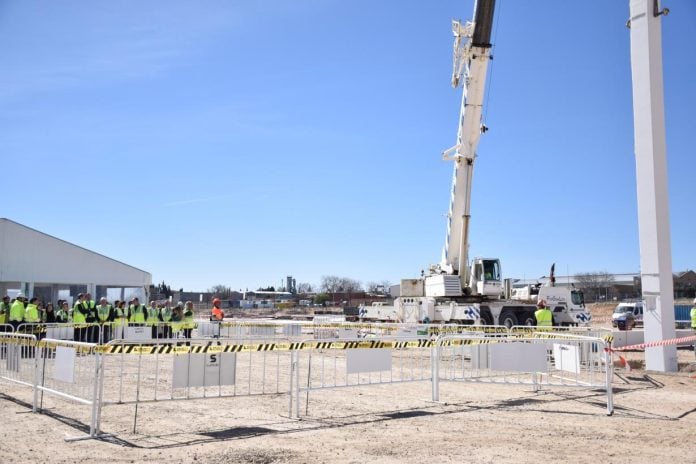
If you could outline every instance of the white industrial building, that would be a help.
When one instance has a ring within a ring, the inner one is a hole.
[[[89,292],[95,300],[101,297],[106,297],[111,301],[128,299],[137,296],[145,301],[153,278],[150,273],[28,227],[5,218],[0,218],[0,295],[8,295],[12,297],[21,291],[28,297],[36,296],[46,302],[55,302],[59,299],[67,300],[70,305],[80,292]]]

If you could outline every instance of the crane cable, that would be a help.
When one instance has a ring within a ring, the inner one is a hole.
[[[482,125],[487,118],[487,114],[490,98],[490,93],[492,85],[494,66],[493,60],[495,48],[497,43],[498,27],[502,11],[503,0],[498,0],[498,6],[495,12],[495,25],[493,29],[493,38],[491,48],[491,62],[489,65],[489,72],[487,77],[486,90],[486,95],[484,99],[484,111]]]

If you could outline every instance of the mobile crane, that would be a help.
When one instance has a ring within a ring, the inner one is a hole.
[[[482,113],[486,76],[491,56],[491,37],[495,5],[495,0],[476,0],[474,8],[474,22],[463,23],[453,19],[454,48],[453,69],[451,83],[454,88],[462,86],[463,91],[456,145],[443,152],[443,159],[454,161],[454,172],[451,191],[445,242],[440,263],[433,265],[417,279],[402,279],[399,294],[392,306],[381,304],[359,308],[360,319],[407,322],[448,322],[498,324],[509,326],[521,324],[535,325],[535,305],[518,301],[502,300],[503,282],[500,261],[496,258],[475,258],[468,262],[471,187],[474,163],[480,136],[488,130],[482,122]],[[589,322],[589,315],[582,306],[567,304],[554,309],[554,324],[573,324]]]

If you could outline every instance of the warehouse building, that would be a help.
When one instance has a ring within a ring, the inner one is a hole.
[[[110,302],[116,299],[127,300],[136,296],[147,302],[147,293],[153,278],[150,273],[15,222],[5,218],[0,218],[0,295],[8,295],[12,297],[21,291],[28,297],[36,296],[46,302],[55,302],[60,299],[67,300],[71,306],[78,293],[90,292],[94,300],[105,296]]]

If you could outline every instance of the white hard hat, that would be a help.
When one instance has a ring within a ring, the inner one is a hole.
[[[25,298],[25,297],[23,293],[18,293],[16,296],[16,298]]]
[[[693,303],[695,306],[696,304],[696,298],[694,298]]]

